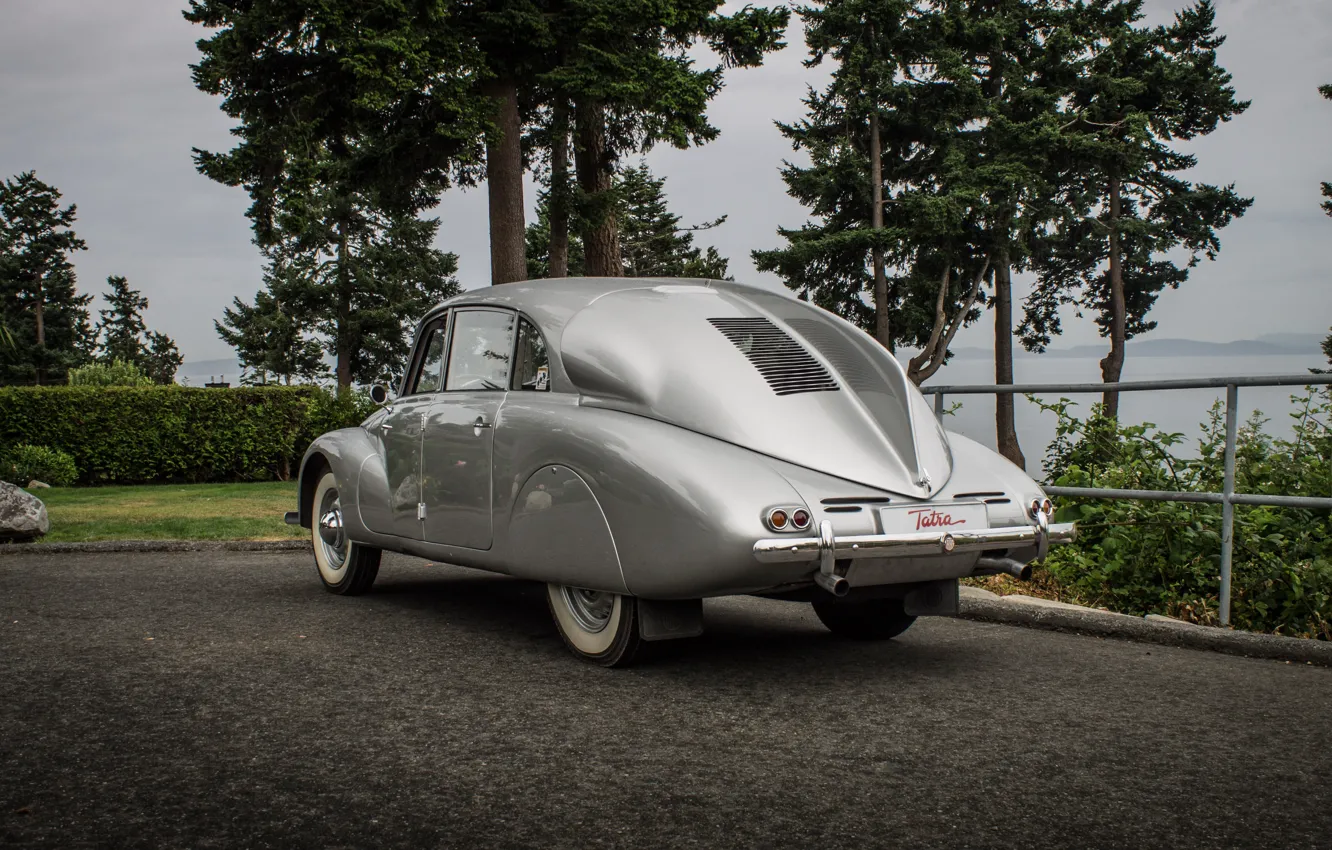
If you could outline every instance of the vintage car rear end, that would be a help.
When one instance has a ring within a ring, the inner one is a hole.
[[[909,586],[987,572],[1018,573],[1050,543],[1070,536],[1071,527],[1050,527],[1046,496],[1025,473],[993,452],[962,437],[946,435],[926,402],[891,355],[857,328],[827,312],[780,293],[729,283],[670,282],[653,285],[627,283],[576,312],[563,329],[559,347],[563,368],[581,394],[581,408],[617,411],[682,431],[634,437],[634,464],[655,476],[688,477],[687,483],[658,491],[684,493],[670,508],[621,494],[605,502],[629,592],[646,598],[752,593],[796,593],[814,583],[838,597],[859,588]],[[665,528],[669,543],[650,529]]]

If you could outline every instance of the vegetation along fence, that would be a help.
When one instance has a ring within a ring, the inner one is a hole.
[[[1222,521],[1219,618],[1222,625],[1229,625],[1233,545],[1234,505],[1256,505],[1313,509],[1332,509],[1332,498],[1320,497],[1243,494],[1234,492],[1235,478],[1235,460],[1238,426],[1238,391],[1240,387],[1269,387],[1327,385],[1332,384],[1332,374],[1250,377],[1246,376],[1105,383],[924,386],[922,392],[933,395],[935,416],[943,417],[945,395],[1008,394],[1101,394],[1108,391],[1128,392],[1220,388],[1226,388],[1225,419],[1224,480],[1222,492],[1189,492],[1049,486],[1044,487],[1049,495],[1085,498],[1118,499],[1207,503],[1223,505]]]

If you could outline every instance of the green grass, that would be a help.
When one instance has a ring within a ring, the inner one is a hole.
[[[283,513],[296,508],[297,484],[292,482],[57,488],[34,491],[47,505],[51,528],[41,542],[77,542],[103,540],[181,539],[186,540],[273,540],[303,537],[307,530],[284,524]]]

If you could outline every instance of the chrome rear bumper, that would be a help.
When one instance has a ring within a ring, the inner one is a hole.
[[[755,558],[761,562],[776,563],[819,561],[824,573],[831,573],[834,561],[849,559],[946,555],[1002,548],[1037,546],[1039,556],[1044,554],[1049,544],[1069,542],[1074,539],[1076,531],[1073,523],[1048,525],[1042,516],[1038,524],[953,532],[917,532],[896,534],[859,535],[838,537],[833,534],[831,522],[825,520],[820,525],[818,537],[758,539],[753,548]]]

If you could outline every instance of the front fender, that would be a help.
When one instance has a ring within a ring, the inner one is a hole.
[[[344,522],[362,526],[359,501],[359,482],[364,464],[367,474],[373,475],[376,469],[381,479],[385,477],[382,463],[365,463],[366,458],[381,458],[379,440],[358,426],[325,433],[316,439],[307,450],[301,462],[298,511],[301,525],[309,529],[313,523],[313,500],[318,481],[326,469],[332,471],[338,484]]]

